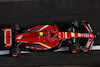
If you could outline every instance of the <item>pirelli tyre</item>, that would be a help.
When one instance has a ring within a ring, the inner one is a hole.
[[[75,44],[70,45],[69,51],[72,53],[75,53],[80,52],[80,44],[79,43],[75,43]]]
[[[77,27],[79,27],[79,23],[76,21],[70,21],[68,22],[69,26],[66,31],[69,32],[79,32],[79,28]],[[71,44],[73,44],[77,43],[78,39],[76,38],[72,38],[67,41]]]
[[[15,35],[19,33],[20,32],[20,28],[19,24],[11,24],[10,26],[12,29]]]
[[[15,30],[20,30],[20,28],[19,24],[11,24],[11,28]]]
[[[21,56],[21,51],[19,47],[12,47],[10,51],[10,56],[17,57],[17,56]]]
[[[66,23],[70,26],[74,25],[78,27],[79,27],[79,25],[78,21],[74,20],[75,21],[71,20]]]
[[[80,44],[77,42],[79,42],[79,38],[70,38],[72,39],[68,39],[69,45],[70,43],[69,47],[69,51],[72,53],[77,53],[79,51],[80,53],[79,49],[80,51]],[[69,26],[67,30],[67,32],[77,32],[78,34],[79,31],[78,26],[79,28],[79,23],[76,21],[70,21],[68,22]]]

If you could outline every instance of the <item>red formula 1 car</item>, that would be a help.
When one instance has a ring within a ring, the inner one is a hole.
[[[55,23],[52,27],[52,25],[41,25],[33,27],[27,30],[20,30],[19,26],[17,25],[19,24],[12,25],[11,28],[2,28],[3,32],[3,41],[4,43],[1,48],[3,49],[6,48],[10,49],[10,55],[15,56],[20,56],[21,54],[21,49],[25,49],[42,50],[49,50],[53,49],[54,51],[54,48],[59,48],[61,46],[66,46],[68,47],[68,51],[72,52],[73,53],[81,52],[79,51],[82,50],[84,52],[90,51],[92,49],[94,41],[94,39],[96,36],[93,32],[92,28],[91,28],[89,23],[85,21],[83,21],[79,23],[76,21],[71,21],[67,23],[67,27],[61,26],[65,28],[56,27],[58,26]],[[63,43],[64,42],[66,43]]]

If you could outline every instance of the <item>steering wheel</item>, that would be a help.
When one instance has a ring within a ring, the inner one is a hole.
[[[44,34],[44,35],[47,39],[48,40],[52,40],[52,38],[53,38],[55,34],[53,30],[46,30]]]

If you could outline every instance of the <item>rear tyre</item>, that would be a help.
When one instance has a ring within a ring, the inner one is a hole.
[[[12,41],[13,39],[12,44],[12,49],[19,49],[15,46],[17,46],[17,43],[15,41],[15,35],[18,34],[19,34],[20,28],[19,24],[11,24],[10,26],[12,29]]]
[[[12,47],[10,51],[10,56],[17,57],[17,56],[21,56],[21,51],[19,47]]]
[[[10,50],[10,56],[17,57],[17,56],[21,56],[21,51],[19,47],[17,47],[17,43],[15,41],[15,35],[18,34],[19,34],[20,29],[19,24],[11,24],[11,26],[10,26],[12,29],[12,37],[13,35],[12,40],[13,38],[12,44],[12,48]]]
[[[20,28],[19,24],[12,24],[11,27],[15,35],[19,33],[20,29]]]
[[[11,24],[11,28],[15,30],[20,30],[20,28],[19,24]]]

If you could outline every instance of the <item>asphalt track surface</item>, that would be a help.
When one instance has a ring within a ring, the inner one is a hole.
[[[16,67],[23,66],[30,66],[28,67],[33,66],[72,66],[79,65],[83,66],[81,65],[92,66],[99,66],[100,64],[100,54],[98,54],[100,51],[99,52],[97,51],[93,51],[89,53],[83,53],[73,54],[65,52],[60,52],[56,53],[52,52],[39,52],[28,54],[22,54],[22,56],[20,57],[12,58],[14,57],[4,56],[0,56],[0,66],[18,66]]]
[[[52,24],[53,21],[63,21],[76,20],[80,21],[81,20],[88,20],[91,24],[94,30],[94,32],[100,32],[100,0],[66,0],[36,0],[32,1],[26,1],[8,2],[1,2],[0,5],[0,24],[4,24],[8,25],[14,23],[18,23],[22,26],[20,27],[25,27],[38,25],[45,24]],[[0,66],[18,66],[38,66],[85,66],[100,66],[100,51],[93,51],[89,53],[83,53],[73,54],[66,52],[61,52],[57,53],[51,52],[39,52],[28,54],[24,54],[20,57],[15,58],[7,56],[0,56]],[[100,44],[100,35],[98,35],[96,40],[95,44]]]

